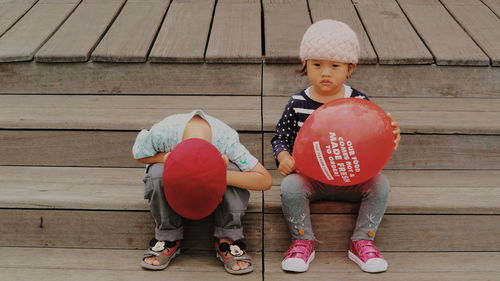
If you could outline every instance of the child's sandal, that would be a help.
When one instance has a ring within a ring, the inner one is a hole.
[[[229,273],[237,275],[241,274],[245,274],[253,271],[253,265],[252,258],[247,254],[245,250],[246,246],[242,241],[238,240],[230,244],[224,242],[222,243],[216,243],[216,256],[224,265],[224,269]],[[233,266],[239,261],[248,263],[248,267],[244,269],[236,270],[232,270]]]
[[[144,255],[142,259],[140,264],[142,268],[150,270],[162,270],[168,267],[169,263],[180,254],[180,241],[170,242],[151,240],[154,241],[158,241],[154,245],[154,247],[150,248]],[[156,257],[156,259],[159,263],[159,265],[155,265],[147,263],[145,259],[150,257]],[[163,250],[168,249],[168,252]]]

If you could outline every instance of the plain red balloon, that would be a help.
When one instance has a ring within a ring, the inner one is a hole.
[[[395,137],[391,120],[383,109],[372,102],[356,98],[342,98],[324,104],[311,114],[300,129],[294,144],[293,154],[298,171],[316,180],[330,185],[345,186],[358,184],[367,181],[378,173],[385,165],[392,155]]]

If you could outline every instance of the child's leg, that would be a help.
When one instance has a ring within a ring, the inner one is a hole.
[[[163,189],[163,163],[156,163],[149,167],[144,180],[145,185],[144,196],[148,201],[150,209],[156,223],[155,234],[155,239],[162,241],[174,241],[181,240],[183,236],[182,218],[171,209],[165,197]]]

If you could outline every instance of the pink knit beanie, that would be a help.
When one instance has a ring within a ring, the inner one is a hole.
[[[342,22],[333,20],[322,20],[316,22],[309,27],[303,36],[300,47],[300,60],[306,60],[311,59],[328,60],[345,63],[350,63],[357,64],[360,50],[358,39],[354,31],[346,24]]]

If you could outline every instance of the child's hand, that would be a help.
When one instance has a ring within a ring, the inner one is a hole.
[[[294,159],[288,152],[284,151],[287,155],[284,157],[279,157],[278,161],[279,161],[280,164],[279,165],[278,170],[282,176],[286,176],[294,172],[295,170],[295,163]]]
[[[162,152],[157,154],[161,155],[160,157],[162,158],[160,158],[162,161],[162,163],[165,163],[167,159],[170,154],[170,152]]]
[[[396,136],[396,138],[394,142],[395,143],[394,150],[397,150],[401,138],[400,134],[400,130],[399,126],[396,121],[395,121],[390,113],[387,113],[387,114],[392,121],[391,124],[394,128],[393,132]]]

